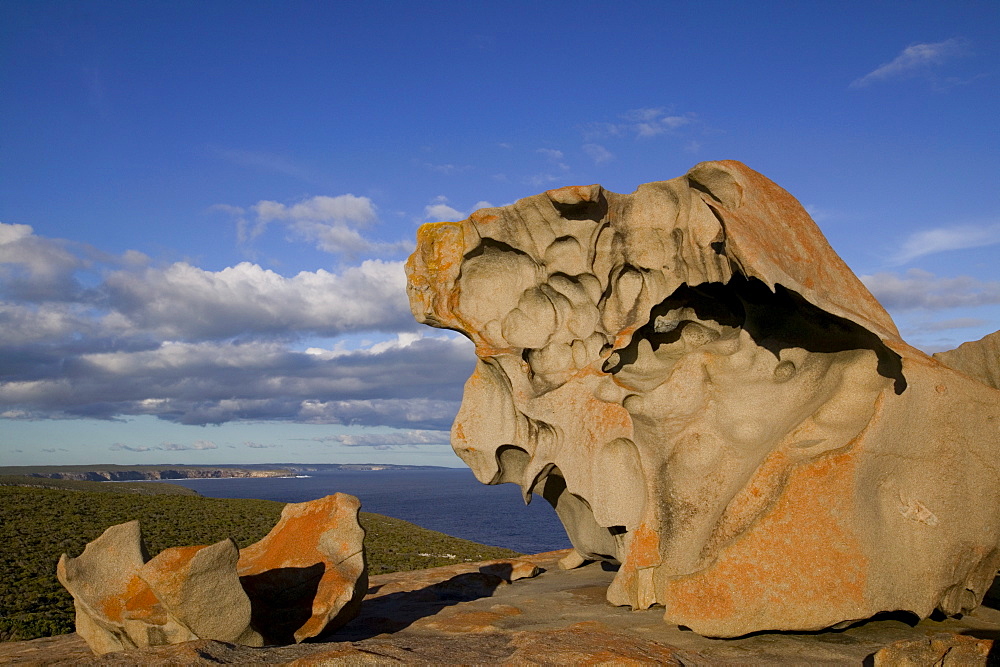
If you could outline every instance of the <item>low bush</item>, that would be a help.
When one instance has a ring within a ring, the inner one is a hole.
[[[231,536],[242,548],[262,538],[276,523],[284,503],[263,500],[206,498],[196,495],[160,493],[156,495],[109,490],[92,491],[0,485],[0,640],[24,640],[74,631],[74,613],[72,599],[55,578],[56,563],[63,552],[75,557],[108,527],[138,518],[151,557],[168,546],[210,544]],[[462,540],[394,518],[363,512],[360,520],[366,531],[366,546],[370,574],[427,568],[460,562],[517,556],[516,552]],[[106,487],[124,488],[124,483],[82,483]],[[158,483],[137,483],[141,487],[170,486]]]

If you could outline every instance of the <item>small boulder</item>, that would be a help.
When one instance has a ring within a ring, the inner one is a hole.
[[[233,540],[227,539],[212,545],[168,548],[150,560],[137,521],[111,526],[75,559],[63,554],[56,569],[59,581],[74,597],[77,631],[96,654],[205,639],[259,647],[267,643],[294,643],[330,631],[354,617],[367,590],[367,570],[363,544],[364,532],[358,523],[359,501],[350,495],[337,494],[309,502],[286,505],[278,523],[265,538],[241,552]]]
[[[241,551],[238,567],[241,582],[251,601],[254,616],[253,623],[273,643],[296,643],[338,628],[355,616],[367,591],[367,564],[363,547],[364,531],[358,523],[359,501],[353,496],[339,493],[309,502],[286,505],[277,524],[265,538]]]
[[[925,638],[901,640],[888,645],[873,654],[872,661],[875,667],[921,667],[925,665],[941,665],[947,667],[982,665],[993,664],[990,659],[994,641],[987,639],[980,639],[975,637],[950,633],[938,633]]]

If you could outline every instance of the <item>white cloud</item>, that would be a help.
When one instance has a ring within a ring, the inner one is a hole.
[[[595,164],[600,164],[612,160],[615,156],[602,145],[594,143],[589,143],[582,146],[582,150],[593,160]]]
[[[132,446],[121,443],[115,443],[110,446],[108,450],[115,451],[146,452],[155,451],[197,451],[217,449],[217,445],[213,441],[197,440],[190,444],[183,444],[167,442],[163,442],[155,446]]]
[[[631,110],[621,115],[625,120],[640,123],[650,122],[665,114],[665,110],[662,106],[655,108],[640,108]]]
[[[213,441],[197,440],[188,445],[176,443],[163,442],[156,448],[163,451],[193,451],[217,449],[217,445]]]
[[[625,120],[630,121],[632,130],[640,137],[650,137],[665,133],[691,123],[694,119],[694,114],[676,115],[670,115],[662,108],[646,108],[632,110],[623,115]]]
[[[448,198],[442,195],[440,195],[424,208],[424,219],[431,221],[444,221],[453,222],[463,220],[466,216],[461,212],[447,204]]]
[[[211,209],[227,213],[235,217],[238,241],[245,245],[262,235],[273,222],[282,222],[299,238],[314,244],[322,251],[352,258],[363,255],[389,255],[412,251],[413,244],[409,241],[389,242],[376,242],[365,237],[358,229],[371,226],[378,219],[374,203],[367,197],[345,194],[334,197],[328,196],[314,196],[290,205],[270,200],[262,200],[245,210],[241,207],[224,204],[212,205]]]
[[[671,113],[664,107],[649,107],[630,110],[620,116],[622,122],[603,122],[589,123],[582,128],[584,138],[590,142],[605,138],[631,135],[637,138],[649,138],[666,134],[673,134],[683,127],[694,124],[697,120],[697,115],[691,112],[680,114]]]
[[[83,246],[75,246],[65,241],[37,236],[29,225],[0,223],[0,295],[22,299],[46,298],[51,299],[70,299],[82,288],[73,275],[78,271],[87,267],[88,262],[86,257],[71,251],[75,249],[89,255],[90,249]]]
[[[544,155],[546,160],[554,165],[564,172],[569,171],[569,165],[563,162],[563,152],[552,148],[539,148],[534,152]],[[557,180],[562,177],[545,174],[544,177],[550,180]]]
[[[547,186],[553,183],[562,181],[564,177],[562,176],[558,176],[548,173],[541,173],[530,176],[525,179],[525,182],[535,187]]]
[[[281,446],[277,444],[265,444],[249,441],[243,443],[245,447],[251,448],[258,449],[273,448],[277,448]]]
[[[203,270],[186,263],[176,263],[163,269],[148,268],[141,272],[121,271],[110,274],[105,285],[108,301],[132,328],[156,332],[160,337],[177,339],[221,338],[250,334],[284,334],[309,331],[329,335],[365,329],[389,330],[414,327],[405,294],[403,262],[366,261],[337,273],[320,270],[287,277],[247,262],[215,272]]]
[[[212,272],[185,262],[153,267],[141,252],[113,258],[83,246],[35,236],[27,226],[0,226],[6,261],[0,268],[0,416],[11,419],[81,418],[111,419],[144,414],[183,424],[212,424],[233,421],[293,421],[301,423],[389,426],[413,429],[445,429],[453,418],[474,359],[468,342],[450,334],[425,338],[409,312],[402,263],[371,259],[334,273],[322,270],[285,276],[248,262]],[[373,339],[360,349],[345,350],[337,336],[364,333]],[[67,283],[67,291],[28,289],[32,276],[54,276],[48,284]],[[317,338],[335,338],[331,349],[316,347],[296,352],[297,342]],[[204,441],[192,444],[164,443],[156,447],[206,449],[215,444]],[[141,445],[118,443],[127,452]],[[79,273],[88,272],[84,287]]]
[[[855,88],[864,87],[874,83],[896,78],[912,76],[919,73],[928,71],[930,67],[940,64],[964,52],[964,43],[957,39],[950,39],[940,42],[915,44],[907,47],[891,61],[883,64],[871,72],[851,83],[851,87]]]
[[[109,448],[109,450],[114,451],[148,452],[154,450],[154,447],[144,446],[133,446],[122,443],[114,443]]]
[[[150,415],[185,424],[211,424],[242,420],[269,420],[327,424],[387,425],[406,428],[447,428],[456,413],[462,386],[473,365],[471,346],[465,339],[404,337],[346,353],[292,352],[279,342],[233,342],[163,343],[154,349],[92,353],[61,357],[57,373],[30,364],[5,374],[10,380],[0,383],[0,408],[28,419],[44,416],[110,418],[123,415]]]
[[[259,219],[266,223],[275,220],[283,220],[297,222],[304,221],[314,221],[341,224],[349,222],[364,224],[372,223],[376,218],[375,207],[368,197],[358,197],[351,194],[345,194],[336,197],[324,196],[316,196],[289,206],[274,201],[262,200],[252,207]]]
[[[1000,223],[989,223],[985,224],[971,224],[937,228],[914,233],[903,242],[898,252],[890,258],[890,265],[901,265],[920,257],[940,252],[992,245],[1000,243]]]
[[[902,276],[888,272],[882,272],[872,275],[860,276],[862,281],[886,309],[903,311],[920,309],[933,310],[1000,304],[1000,281],[984,282],[969,276],[939,277],[927,271],[911,268]]]
[[[403,447],[434,446],[450,446],[450,432],[446,430],[411,430],[382,433],[344,434],[314,438],[315,441],[353,447],[369,447],[380,450],[393,449]]]
[[[23,240],[27,238],[33,234],[33,229],[30,225],[0,223],[0,247],[4,247]]]
[[[804,207],[811,218],[817,223],[827,221],[833,217],[833,213],[829,210],[818,207],[812,204],[805,204]]]
[[[423,221],[442,221],[453,222],[462,220],[466,218],[473,212],[480,209],[493,207],[491,203],[487,201],[478,201],[467,211],[460,211],[448,204],[448,198],[442,194],[433,199],[431,203],[425,206]]]

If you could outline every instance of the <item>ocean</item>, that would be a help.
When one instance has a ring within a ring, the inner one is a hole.
[[[491,486],[480,483],[468,469],[434,469],[427,470],[327,471],[305,473],[308,477],[286,478],[238,478],[169,480],[197,491],[203,496],[221,498],[252,498],[290,502],[303,502],[338,492],[348,493],[360,498],[362,510],[402,519],[423,527],[484,544],[512,549],[524,553],[536,553],[570,547],[570,543],[552,507],[537,495],[528,506],[524,505],[518,485],[508,484]]]

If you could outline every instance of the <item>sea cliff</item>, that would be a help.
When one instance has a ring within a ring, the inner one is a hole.
[[[215,468],[173,467],[175,468],[155,469],[88,470],[78,471],[39,472],[30,473],[28,476],[83,481],[128,481],[215,478],[259,478],[292,476],[292,471],[284,469],[268,469]]]

